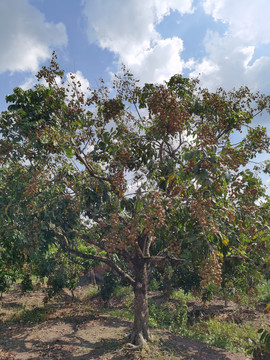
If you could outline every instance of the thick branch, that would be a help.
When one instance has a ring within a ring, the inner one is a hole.
[[[102,262],[106,264],[119,275],[120,275],[123,280],[126,281],[129,285],[133,286],[135,283],[134,279],[123,271],[118,265],[114,263],[111,259],[96,255],[92,255],[83,253],[75,249],[70,248],[69,246],[65,245],[65,248],[71,253],[75,255],[85,259],[89,259],[96,260]]]
[[[77,160],[79,160],[85,167],[91,176],[97,179],[111,183],[110,179],[106,177],[101,176],[97,174],[96,173],[92,167],[81,154],[77,151],[75,153]]]
[[[79,251],[70,247],[68,240],[65,235],[59,232],[55,233],[63,239],[63,245],[66,250],[72,254],[85,259],[96,260],[102,262],[106,264],[113,270],[122,277],[122,279],[132,286],[136,283],[135,282],[134,279],[123,271],[118,265],[114,263],[111,259],[97,255],[86,254]]]

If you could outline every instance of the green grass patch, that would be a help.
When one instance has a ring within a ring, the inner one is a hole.
[[[48,314],[49,310],[47,306],[31,308],[30,309],[23,306],[21,309],[12,314],[8,321],[14,323],[18,322],[21,323],[37,323],[45,321],[48,319]]]
[[[248,338],[254,339],[254,340],[258,338],[257,330],[250,324],[237,324],[233,322],[229,322],[224,320],[221,321],[214,318],[207,321],[195,324],[194,326],[189,328],[190,333],[202,341],[211,345],[237,352],[246,352],[250,344]]]
[[[99,295],[99,291],[100,291],[98,287],[96,286],[94,286],[90,285],[88,290],[87,293],[87,297],[94,298],[98,296]]]
[[[170,297],[170,299],[179,300],[192,300],[196,299],[196,297],[190,293],[185,293],[184,290],[180,289],[176,290],[174,290]]]
[[[109,310],[104,311],[112,316],[124,318],[128,319],[132,321],[133,321],[134,317],[133,312],[129,310],[117,309],[107,309]]]
[[[256,296],[257,301],[262,302],[270,303],[270,280],[265,280],[258,284],[257,289],[257,298]]]
[[[120,287],[116,287],[116,289],[115,289],[113,294],[118,297],[126,297],[130,295],[131,294],[133,294],[133,291],[131,286],[120,286],[122,287],[118,286]]]

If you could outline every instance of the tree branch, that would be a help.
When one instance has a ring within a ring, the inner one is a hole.
[[[104,263],[108,265],[108,266],[122,277],[122,279],[132,286],[134,286],[135,282],[135,281],[131,276],[127,274],[116,264],[111,259],[104,257],[96,255],[86,254],[79,251],[70,247],[68,240],[65,235],[59,232],[56,232],[63,240],[62,244],[67,251],[77,256],[85,259],[96,260]]]
[[[91,176],[97,179],[111,183],[111,180],[109,178],[101,176],[95,173],[94,169],[92,167],[79,152],[80,151],[75,151],[75,155],[78,161],[79,160],[83,164]]]

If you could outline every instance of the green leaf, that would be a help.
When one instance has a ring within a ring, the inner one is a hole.
[[[191,160],[189,159],[193,158],[194,154],[193,150],[192,152],[189,152],[185,153],[184,158],[184,160]]]
[[[139,200],[136,201],[134,205],[134,208],[136,212],[139,212],[143,207],[143,201],[139,199]]]
[[[68,147],[66,147],[65,150],[65,152],[68,158],[72,158],[74,154],[73,151],[73,149]]]

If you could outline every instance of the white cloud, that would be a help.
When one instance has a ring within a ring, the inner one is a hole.
[[[253,90],[260,90],[265,91],[270,90],[270,58],[266,57],[254,58],[258,47],[266,49],[270,47],[270,23],[268,19],[268,15],[270,11],[270,2],[267,0],[259,0],[255,2],[239,0],[204,0],[203,5],[206,13],[213,16],[215,20],[228,24],[227,30],[222,36],[212,31],[208,31],[204,39],[204,43],[206,54],[202,61],[193,63],[193,71],[189,74],[192,76],[199,76],[203,85],[213,90],[220,86],[229,89],[243,85],[247,85]]]
[[[204,0],[203,5],[206,13],[212,15],[215,20],[220,20],[229,24],[229,30],[231,34],[245,42],[253,43],[270,43],[270,36],[269,38],[270,28],[269,16],[270,10],[270,4],[269,0],[258,0],[254,1],[240,0]]]
[[[214,90],[219,86],[221,86],[227,89],[234,87],[238,87],[248,82],[249,72],[249,64],[253,56],[254,51],[254,47],[241,44],[235,37],[227,36],[223,37],[216,33],[209,31],[205,38],[204,43],[207,56],[206,55],[202,62],[198,63],[194,66],[194,70],[190,75],[191,77],[195,76],[195,77],[199,76],[204,86],[208,87],[209,89]]]
[[[143,81],[160,81],[166,79],[177,72],[181,72],[183,64],[179,54],[183,49],[182,39],[174,37],[169,39],[162,39],[161,35],[157,32],[155,27],[165,16],[169,15],[171,11],[177,11],[183,14],[192,12],[192,0],[131,0],[127,1],[117,0],[106,0],[94,2],[90,0],[84,0],[84,11],[88,19],[88,37],[90,42],[97,42],[102,48],[107,49],[115,53],[118,57],[119,63],[123,63],[129,67]]]
[[[143,82],[161,82],[168,79],[171,76],[177,73],[181,73],[183,68],[184,64],[183,60],[181,60],[180,54],[183,49],[183,41],[175,36],[174,38],[166,39],[157,41],[149,50],[142,51],[138,58],[134,58],[134,60],[129,62],[128,65],[136,75]]]
[[[36,86],[37,80],[35,77],[28,77],[24,80],[26,81],[22,84],[18,86],[24,90],[27,90],[34,87],[35,84]]]
[[[76,73],[68,73],[67,76],[66,84],[63,86],[67,86],[67,83],[71,84],[73,81],[78,85],[79,82],[81,86],[80,86],[79,90],[87,96],[90,95],[90,86],[89,82],[83,75],[81,71],[77,71]],[[75,76],[74,80],[73,78],[72,80],[72,76]]]
[[[62,23],[55,24],[46,22],[42,13],[34,7],[29,4],[27,0],[0,0],[0,45],[1,49],[0,68],[0,72],[11,71],[37,71],[39,67],[39,63],[47,59],[51,56],[51,46],[59,46],[67,44],[67,37],[65,27]]]

